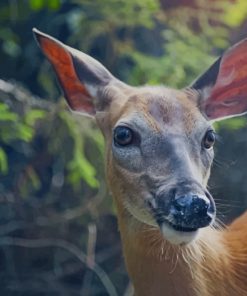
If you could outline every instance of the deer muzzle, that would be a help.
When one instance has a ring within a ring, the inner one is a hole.
[[[150,206],[155,219],[161,230],[167,229],[171,232],[183,234],[183,236],[195,233],[201,228],[206,227],[214,222],[216,211],[214,200],[208,191],[203,189],[198,183],[194,182],[189,184],[191,182],[182,182],[177,186],[167,191],[163,190],[155,197],[155,208],[151,204]],[[162,231],[166,237],[166,231]]]

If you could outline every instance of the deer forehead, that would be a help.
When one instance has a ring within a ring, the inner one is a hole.
[[[111,117],[110,121],[110,125],[112,129],[117,125],[122,123],[131,123],[143,129],[148,129],[156,133],[160,133],[168,130],[171,132],[178,133],[182,131],[189,134],[193,133],[195,127],[199,127],[205,125],[208,121],[203,117],[196,104],[197,98],[196,99],[197,94],[193,94],[193,97],[185,91],[180,91],[163,87],[141,87],[143,88],[134,89],[125,94],[125,96],[120,99],[113,100],[110,109],[110,113]]]

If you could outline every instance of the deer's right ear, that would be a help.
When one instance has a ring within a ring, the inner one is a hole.
[[[97,99],[99,92],[103,90],[105,86],[115,79],[105,67],[93,58],[77,50],[65,45],[52,37],[41,32],[36,29],[33,29],[35,36],[40,47],[45,55],[52,65],[56,73],[58,79],[63,91],[68,104],[72,110],[92,116],[96,114],[97,108]],[[100,112],[104,107],[104,102],[100,102]],[[105,102],[107,105],[109,102]]]
[[[191,85],[191,88],[198,90],[201,94],[199,102],[199,106],[203,114],[210,120],[220,120],[229,117],[241,115],[247,113],[247,39],[244,39],[227,50],[210,68]]]

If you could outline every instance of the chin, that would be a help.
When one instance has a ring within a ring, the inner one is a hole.
[[[199,229],[194,230],[190,231],[183,231],[174,229],[174,228],[166,223],[164,223],[160,226],[161,232],[162,234],[167,241],[174,245],[186,245],[197,239],[196,238],[198,237],[199,233]]]

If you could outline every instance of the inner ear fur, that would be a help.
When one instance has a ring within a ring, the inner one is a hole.
[[[52,65],[54,69],[60,85],[64,93],[64,95],[70,108],[75,111],[89,115],[95,115],[96,111],[95,100],[99,94],[97,93],[101,90],[114,79],[114,78],[106,68],[93,58],[77,50],[65,45],[54,38],[41,32],[34,28],[33,30],[37,41],[44,54]],[[104,102],[100,102],[101,108],[103,109]],[[108,100],[107,104],[109,104]]]
[[[201,99],[199,103],[199,107],[209,120],[218,120],[227,117],[237,116],[247,112],[247,39],[244,39],[227,50],[210,68],[191,85],[191,87],[201,92]]]

